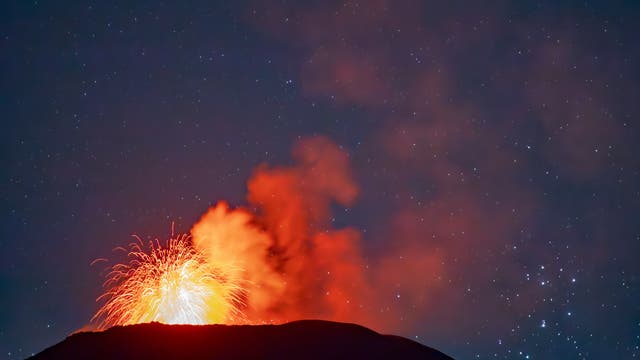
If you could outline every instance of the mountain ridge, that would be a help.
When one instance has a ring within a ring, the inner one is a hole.
[[[171,325],[156,323],[150,323],[113,327],[103,331],[78,332],[30,358],[35,360],[48,359],[177,359],[211,359],[230,358],[239,359],[272,358],[303,358],[307,359],[348,358],[393,358],[439,360],[452,360],[452,358],[434,349],[406,338],[394,335],[383,335],[361,325],[320,320],[300,320],[278,325]]]

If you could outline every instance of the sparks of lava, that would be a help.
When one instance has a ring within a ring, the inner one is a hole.
[[[150,241],[145,249],[141,239],[136,236],[137,241],[129,245],[129,262],[113,265],[104,284],[106,291],[97,301],[106,301],[93,318],[101,329],[117,325],[125,325],[155,321],[170,324],[201,324],[237,322],[241,317],[243,287],[241,280],[232,278],[232,274],[238,271],[227,271],[209,263],[203,254],[194,248],[190,236],[185,234],[178,236],[172,236],[163,247],[158,240]]]

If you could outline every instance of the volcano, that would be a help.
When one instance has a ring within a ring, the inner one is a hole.
[[[302,320],[279,325],[171,325],[152,323],[113,327],[101,332],[82,332],[71,335],[63,341],[30,358],[35,360],[48,359],[254,359],[258,358],[271,359],[293,358],[308,359],[385,358],[438,360],[452,360],[452,358],[436,350],[402,337],[391,335],[383,335],[361,326],[354,324],[315,320]]]

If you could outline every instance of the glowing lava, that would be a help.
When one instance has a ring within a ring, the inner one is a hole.
[[[340,206],[351,206],[360,190],[352,179],[348,153],[323,136],[298,140],[292,151],[296,164],[283,167],[258,166],[247,183],[247,206],[230,207],[224,200],[212,205],[189,230],[190,236],[171,237],[165,244],[155,241],[145,245],[140,239],[129,247],[129,261],[110,268],[105,285],[106,292],[98,299],[105,303],[93,318],[99,328],[156,321],[164,323],[203,324],[217,323],[232,324],[282,323],[303,318],[316,318],[363,323],[371,319],[378,321],[380,315],[369,316],[369,309],[380,308],[377,303],[368,307],[376,290],[369,281],[377,277],[376,273],[370,273],[360,250],[360,233],[354,228],[334,228],[331,212],[334,203]]]
[[[229,276],[230,272],[210,264],[202,254],[193,247],[190,236],[182,235],[168,240],[164,247],[158,241],[149,243],[147,251],[143,248],[141,239],[137,238],[138,242],[130,244],[129,263],[113,265],[104,285],[107,290],[98,300],[106,300],[106,304],[94,315],[94,320],[101,319],[100,327],[105,328],[116,325],[124,325],[155,321],[170,324],[202,324],[232,322],[238,318],[240,311],[242,289],[238,280]]]

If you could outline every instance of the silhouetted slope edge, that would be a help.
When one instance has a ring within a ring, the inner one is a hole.
[[[316,320],[304,320],[278,325],[243,325],[237,326],[215,325],[194,326],[190,325],[167,325],[155,323],[116,327],[100,332],[84,332],[73,334],[61,342],[35,355],[32,359],[242,359],[269,358],[331,359],[342,358],[378,358],[444,360],[451,358],[438,351],[408,339],[391,335],[382,335],[359,325]]]

